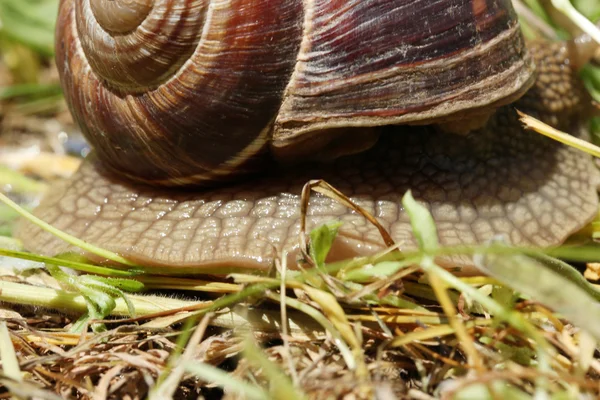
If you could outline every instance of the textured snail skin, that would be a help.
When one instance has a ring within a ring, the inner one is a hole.
[[[176,0],[62,0],[57,25],[57,63],[67,101],[74,117],[106,166],[129,180],[165,186],[206,185],[263,168],[269,150],[281,159],[306,148],[305,142],[323,142],[339,128],[377,126],[409,122],[421,123],[454,118],[472,110],[494,108],[520,97],[533,81],[533,64],[527,52],[510,0]]]
[[[416,198],[430,209],[437,224],[441,243],[451,245],[483,243],[499,234],[515,245],[546,247],[560,244],[566,237],[586,224],[596,215],[598,208],[597,186],[600,176],[590,157],[535,133],[521,130],[513,106],[505,106],[491,119],[486,127],[465,137],[440,132],[431,127],[389,127],[375,147],[362,154],[344,157],[331,164],[284,170],[277,168],[245,183],[196,193],[155,189],[123,183],[93,158],[87,160],[73,178],[52,190],[35,212],[38,217],[84,240],[119,253],[144,265],[169,267],[168,274],[200,272],[227,273],[233,268],[268,268],[276,255],[288,250],[292,262],[298,248],[301,187],[310,179],[324,178],[377,217],[404,251],[416,247],[408,219],[399,202],[406,190],[411,189]],[[566,59],[567,52],[561,44],[545,44],[534,48],[540,74],[535,86],[514,106],[560,128],[575,132],[588,99]],[[373,253],[385,247],[377,230],[362,217],[333,200],[313,194],[308,212],[308,228],[332,220],[344,221],[329,260]],[[25,221],[17,234],[29,250],[50,255],[78,250]],[[469,259],[453,259],[455,265],[468,267]]]

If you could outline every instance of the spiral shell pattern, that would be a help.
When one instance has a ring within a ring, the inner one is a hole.
[[[147,17],[154,5],[154,1],[136,0],[98,0],[89,3],[95,18],[98,23],[105,31],[117,34],[123,34],[136,30]]]
[[[256,170],[264,161],[270,128],[293,68],[300,43],[302,6],[300,2],[259,0],[62,0],[57,25],[57,61],[65,94],[72,113],[103,162],[112,170],[133,180],[150,184],[175,186],[201,184]]]
[[[76,2],[76,12],[78,16],[77,31],[83,51],[94,73],[112,88],[126,92],[142,92],[154,89],[174,75],[190,57],[199,42],[207,9],[204,1],[194,1],[178,0],[173,1],[149,0],[82,0]]]

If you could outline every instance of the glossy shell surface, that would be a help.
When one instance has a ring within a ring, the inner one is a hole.
[[[289,154],[317,135],[326,135],[337,128],[384,125],[437,120],[469,110],[506,103],[521,95],[532,83],[533,65],[524,45],[510,0],[313,0],[309,1],[293,0],[62,0],[57,28],[57,61],[70,110],[106,166],[127,179],[159,185],[204,185],[263,168],[269,150]]]

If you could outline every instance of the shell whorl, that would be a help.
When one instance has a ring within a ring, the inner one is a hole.
[[[200,185],[256,170],[264,161],[271,127],[293,68],[301,37],[302,23],[302,1],[282,0],[134,0],[61,0],[57,32],[57,62],[65,95],[72,113],[102,161],[120,176],[148,184],[169,186]]]
[[[136,29],[146,18],[154,6],[154,0],[92,0],[90,3],[91,9],[97,22],[105,31],[120,34],[130,32]]]
[[[111,88],[125,92],[142,92],[155,88],[173,76],[190,57],[196,48],[202,33],[207,6],[203,0],[190,1],[186,0],[81,0],[76,3],[76,12],[78,16],[77,29],[82,48],[91,67],[99,78],[103,79]]]

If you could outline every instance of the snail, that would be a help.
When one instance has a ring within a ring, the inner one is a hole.
[[[432,212],[443,245],[483,243],[499,234],[515,245],[544,247],[562,243],[569,235],[586,225],[597,214],[600,176],[589,157],[520,127],[515,107],[561,129],[579,133],[591,103],[575,73],[592,44],[585,41],[562,43],[525,43],[510,0],[367,0],[338,2],[327,0],[61,0],[57,30],[57,63],[69,108],[94,150],[71,179],[53,187],[35,211],[36,216],[77,237],[120,254],[137,263],[169,273],[225,273],[240,269],[264,270],[285,252],[292,261],[298,252],[301,188],[310,179],[325,179],[378,219],[402,251],[416,246],[401,199],[407,189]],[[307,214],[308,229],[332,220],[343,222],[328,260],[371,254],[386,248],[378,230],[362,216],[326,196],[313,195]],[[52,255],[77,250],[27,221],[16,232],[30,251]],[[453,264],[467,268],[470,260],[452,260]]]

